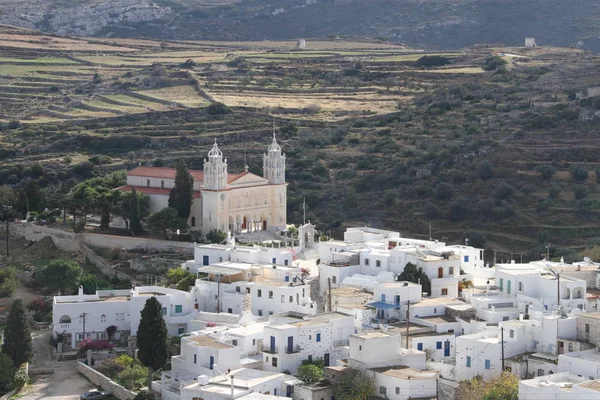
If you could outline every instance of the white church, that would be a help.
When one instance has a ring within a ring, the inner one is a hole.
[[[284,230],[286,225],[287,184],[285,180],[285,157],[273,133],[273,139],[263,159],[263,177],[250,173],[247,165],[244,172],[233,174],[228,173],[228,165],[216,141],[208,154],[208,159],[204,159],[204,171],[188,170],[194,180],[193,202],[188,223],[191,229],[199,229],[206,233],[213,229],[238,234],[263,230]],[[168,207],[169,193],[175,183],[176,168],[169,168],[141,166],[127,172],[127,185],[117,188],[122,191],[130,191],[134,188],[139,192],[146,194],[150,197],[150,212],[154,213]]]

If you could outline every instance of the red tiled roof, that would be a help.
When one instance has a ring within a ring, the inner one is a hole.
[[[170,189],[165,188],[143,187],[126,185],[117,188],[114,190],[119,190],[123,192],[127,192],[131,191],[135,187],[136,191],[142,193],[149,195],[164,195],[169,196]],[[194,191],[193,198],[201,198],[201,191]]]
[[[127,173],[128,176],[137,176],[157,178],[175,179],[176,172],[176,168],[158,167],[140,166],[132,170]],[[191,170],[190,168],[189,173],[193,177],[195,181],[203,182],[204,178],[204,172],[199,170]]]
[[[251,173],[247,171],[244,172],[236,174],[228,174],[228,184],[232,183],[241,178]]]
[[[175,179],[176,172],[176,168],[158,167],[140,166],[126,173],[129,176],[137,176],[155,178]],[[189,173],[191,174],[195,181],[204,182],[204,172],[199,170],[191,170],[190,168]],[[232,183],[250,173],[251,172],[246,171],[238,174],[228,174],[228,183]]]

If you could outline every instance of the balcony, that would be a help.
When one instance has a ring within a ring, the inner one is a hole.
[[[333,346],[336,347],[340,347],[349,346],[349,339],[344,339],[340,340],[337,340],[333,342]]]
[[[280,353],[279,352],[279,347],[277,346],[265,346],[262,351],[265,353],[274,354]]]
[[[298,353],[301,351],[301,347],[297,345],[295,346],[286,346],[285,349],[285,353],[287,354],[291,354]]]

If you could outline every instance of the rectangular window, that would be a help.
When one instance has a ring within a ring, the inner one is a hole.
[[[166,307],[162,307],[161,310],[161,314],[164,316],[168,315],[167,314],[167,309]]]
[[[284,260],[284,265],[287,266],[288,266],[288,260],[286,260],[288,259]]]
[[[175,313],[181,313],[183,312],[182,307],[182,305],[175,305]]]
[[[251,293],[251,291],[249,287],[246,288],[246,293],[249,294]]]
[[[273,357],[272,360],[272,365],[273,367],[277,367],[278,365],[278,359],[275,357]]]
[[[336,276],[332,276],[332,283],[336,284]]]
[[[273,291],[269,291],[269,299],[273,299]]]
[[[232,314],[232,308],[228,308],[228,313],[231,314]]]
[[[504,282],[503,278],[500,278],[499,284],[499,288],[502,292],[503,290],[503,282]]]
[[[465,263],[469,262],[469,256],[467,255],[464,256],[464,261]]]
[[[449,269],[449,273],[450,275],[454,275],[454,267],[450,266]]]
[[[569,343],[568,346],[568,350],[569,352],[573,352],[573,343]]]
[[[440,341],[436,342],[436,349],[442,349],[442,343],[443,342]]]
[[[586,323],[585,326],[585,333],[588,334],[590,333],[590,324]]]
[[[369,259],[367,258],[365,258],[364,263],[365,266],[369,266]]]
[[[232,345],[235,346],[237,346],[238,345],[238,341],[234,339],[232,341]]]
[[[263,311],[264,310],[260,309],[258,311],[257,309],[258,316],[262,316],[263,315]]]
[[[236,293],[240,293],[240,286],[236,286]]]
[[[263,290],[259,289],[257,291],[257,297],[262,297],[262,291]]]
[[[544,370],[542,369],[538,369],[538,376],[544,376]]]
[[[510,338],[514,338],[514,330],[511,329],[509,332],[509,336]]]
[[[284,303],[285,301],[285,296],[283,295],[281,295],[281,302]]]
[[[272,264],[276,264],[276,258],[272,258]]]
[[[381,267],[381,261],[380,260],[376,260],[376,267]]]
[[[472,357],[468,356],[466,358],[466,367],[471,367],[471,358]]]
[[[196,364],[197,364],[197,356],[198,355],[194,354],[193,363]]]
[[[321,340],[321,335],[322,334],[318,333],[316,335],[316,342],[320,342]]]
[[[441,295],[448,295],[448,289],[444,288],[441,290]]]
[[[395,392],[397,395],[400,394],[400,389],[401,388],[397,387],[395,388]]]
[[[507,282],[507,293],[510,294],[511,294],[511,290],[512,282],[513,281],[509,280]]]
[[[485,368],[486,370],[490,370],[491,368],[491,361],[488,359],[486,359],[485,362]]]
[[[518,289],[519,291],[523,291],[523,284],[522,282],[518,282]]]
[[[379,393],[383,395],[387,395],[386,394],[387,391],[385,386],[380,386],[380,388]]]
[[[420,351],[423,351],[423,343],[418,343],[417,345],[417,349]]]

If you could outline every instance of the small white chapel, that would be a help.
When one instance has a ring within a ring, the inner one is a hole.
[[[285,157],[274,133],[272,141],[263,157],[263,177],[250,173],[247,165],[244,172],[233,174],[228,172],[227,160],[219,148],[216,140],[208,154],[208,159],[204,159],[204,171],[188,170],[194,180],[193,202],[188,223],[191,229],[199,229],[206,233],[213,229],[238,234],[263,230],[285,230],[286,224],[287,184],[285,180]],[[176,168],[140,166],[127,172],[127,184],[117,189],[126,192],[134,189],[149,196],[151,214],[167,207],[170,190],[174,187]]]

